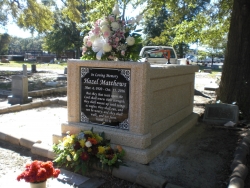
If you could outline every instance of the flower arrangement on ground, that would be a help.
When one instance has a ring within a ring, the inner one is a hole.
[[[49,178],[57,178],[60,173],[60,170],[53,167],[53,163],[50,161],[45,162],[36,160],[32,162],[28,164],[27,163],[25,167],[26,169],[21,174],[17,176],[17,180],[19,181],[22,179],[23,179],[27,182],[34,183],[38,183],[46,181]]]
[[[139,32],[142,30],[136,30],[136,27],[139,23],[142,17],[143,16],[139,15],[135,18],[131,18],[127,20],[123,20],[123,16],[119,16],[120,12],[119,11],[119,6],[116,4],[113,9],[113,13],[101,19],[98,19],[93,25],[87,36],[84,37],[83,41],[84,45],[82,48],[82,55],[81,59],[90,60],[95,60],[93,59],[102,60],[133,60],[135,61],[139,59],[139,53],[141,46],[141,35]]]
[[[123,163],[122,159],[124,158],[125,152],[121,146],[117,146],[114,150],[110,145],[110,141],[105,138],[105,133],[98,134],[93,132],[93,129],[89,130],[82,131],[78,134],[72,134],[68,133],[66,137],[63,138],[63,140],[53,146],[53,151],[57,154],[57,158],[54,161],[60,166],[65,166],[70,168],[77,172],[84,174],[90,169],[94,164],[103,168],[111,169],[111,171],[113,167],[119,167],[119,165]]]

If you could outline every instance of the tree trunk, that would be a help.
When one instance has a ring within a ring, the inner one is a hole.
[[[228,103],[237,102],[240,110],[247,119],[250,119],[250,0],[234,0],[233,9],[230,26],[228,38],[227,48],[223,68],[218,98],[224,103]]]

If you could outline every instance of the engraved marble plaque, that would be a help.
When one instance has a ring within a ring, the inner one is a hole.
[[[88,123],[97,124],[105,126],[109,126],[122,129],[129,129],[129,118],[128,114],[129,110],[129,94],[131,69],[121,69],[99,68],[81,67],[80,72],[81,70],[81,122]]]

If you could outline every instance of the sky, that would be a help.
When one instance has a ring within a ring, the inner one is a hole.
[[[12,24],[8,24],[6,28],[7,28],[7,30],[1,29],[0,28],[0,33],[8,33],[9,35],[18,37],[23,38],[27,38],[32,37],[31,33],[28,31],[26,31],[20,28],[15,24],[14,23]]]

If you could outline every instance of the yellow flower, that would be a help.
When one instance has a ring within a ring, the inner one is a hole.
[[[94,136],[98,142],[100,142],[104,139],[102,137],[97,134]]]
[[[71,159],[70,155],[67,155],[67,160],[70,161],[71,161]]]
[[[82,148],[83,147],[85,146],[85,140],[81,139],[79,142]]]
[[[66,146],[67,146],[73,143],[73,138],[72,140],[71,136],[67,136],[63,138],[63,145]]]
[[[73,151],[71,153],[73,157],[75,154],[75,152]]]
[[[73,134],[74,135],[71,135],[72,140],[73,139],[77,136]]]
[[[101,146],[98,147],[98,152],[99,154],[103,154],[105,151],[105,147]]]

